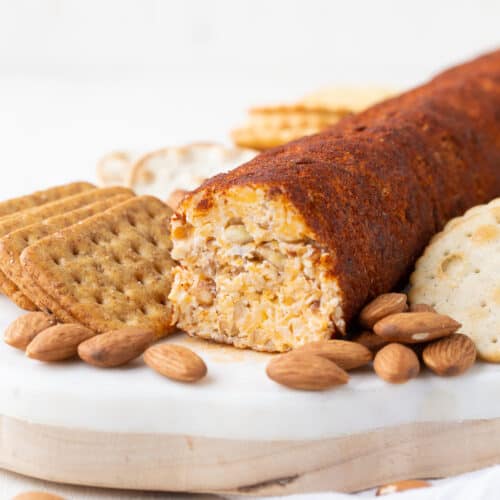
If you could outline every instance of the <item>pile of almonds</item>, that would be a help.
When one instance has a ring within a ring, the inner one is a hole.
[[[414,305],[408,308],[406,295],[401,293],[389,293],[380,296],[363,308],[357,321],[363,330],[353,341],[336,339],[309,343],[283,355],[275,356],[266,368],[267,375],[276,382],[291,388],[306,390],[322,390],[349,382],[348,372],[373,362],[373,367],[378,376],[391,383],[403,383],[417,376],[420,371],[421,358],[426,366],[438,375],[459,375],[469,369],[476,359],[476,348],[468,336],[455,333],[461,325],[450,317],[436,313],[429,305]],[[207,366],[198,355],[186,347],[169,343],[152,345],[156,339],[151,331],[138,327],[130,327],[98,334],[79,324],[58,324],[52,315],[42,312],[32,312],[20,317],[7,328],[4,338],[9,345],[25,351],[28,357],[47,362],[60,361],[78,356],[87,363],[102,368],[121,366],[144,354],[143,359],[146,364],[161,375],[182,382],[196,382],[207,374]]]
[[[322,390],[333,386],[347,384],[349,377],[347,371],[368,364],[372,359],[372,354],[369,349],[358,343],[341,340],[330,340],[309,343],[285,354],[274,357],[268,365],[266,372],[269,377],[276,382],[294,389],[311,390]]]
[[[417,376],[420,371],[421,358],[424,364],[435,373],[442,376],[459,375],[468,370],[476,360],[476,350],[474,344],[467,336],[455,333],[461,325],[450,317],[436,313],[432,307],[422,304],[408,306],[406,295],[401,293],[382,294],[366,306],[359,315],[358,322],[363,331],[351,341],[337,339],[308,343],[288,353],[274,357],[267,367],[266,374],[275,382],[294,389],[309,390],[321,390],[348,383],[350,371],[372,363],[377,376],[391,383],[403,383]],[[28,357],[43,361],[60,361],[78,356],[87,363],[102,368],[121,366],[135,359],[142,354],[144,362],[155,371],[173,380],[184,382],[196,382],[207,374],[207,366],[198,355],[186,347],[169,343],[154,345],[155,337],[150,330],[131,327],[98,334],[79,324],[58,324],[52,315],[41,312],[32,312],[20,317],[7,328],[4,339],[7,344],[25,351]],[[377,496],[431,486],[428,482],[420,480],[405,480],[381,486],[375,491]],[[39,492],[30,492],[16,496],[16,499],[45,500],[62,498],[55,495]]]
[[[385,381],[393,383],[403,383],[417,376],[420,371],[420,357],[429,369],[441,376],[449,376],[462,374],[472,366],[476,359],[476,348],[471,339],[465,335],[454,333],[462,326],[450,317],[436,313],[432,307],[424,304],[416,304],[409,308],[406,295],[402,293],[390,293],[381,295],[364,307],[357,320],[363,330],[353,341],[343,340],[328,340],[306,344],[288,353],[276,357],[267,365],[267,374],[273,380],[290,388],[306,390],[321,390],[338,385],[347,384],[349,377],[347,371],[369,364],[373,360],[373,367],[377,375]]]
[[[100,368],[110,368],[124,365],[135,359],[144,353],[144,362],[155,371],[173,380],[185,382],[194,382],[204,377],[207,371],[204,361],[195,353],[186,347],[173,344],[152,345],[156,339],[154,333],[149,330],[138,327],[130,327],[107,332],[97,335],[91,330],[79,324],[58,324],[52,315],[42,312],[30,312],[16,319],[6,330],[4,336],[5,342],[11,346],[24,351],[28,357],[45,362],[61,361],[78,356],[87,363]]]

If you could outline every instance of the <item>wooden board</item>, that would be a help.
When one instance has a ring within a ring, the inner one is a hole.
[[[30,476],[65,483],[145,490],[207,492],[222,494],[275,495],[331,490],[351,492],[406,478],[437,478],[477,469],[496,463],[500,460],[500,419],[449,424],[435,423],[411,424],[338,438],[312,441],[242,441],[175,435],[107,433],[31,424],[3,416],[1,420],[2,441],[0,449],[0,466]]]
[[[331,490],[356,491],[401,478],[438,477],[464,472],[500,462],[500,399],[491,396],[500,393],[500,366],[478,364],[466,376],[447,379],[426,373],[407,384],[394,386],[381,381],[369,369],[353,373],[349,385],[318,393],[293,391],[275,384],[265,376],[265,367],[271,355],[238,350],[174,335],[168,342],[184,343],[199,353],[208,364],[208,376],[199,384],[181,384],[165,379],[146,367],[140,360],[120,369],[97,369],[77,361],[54,364],[46,364],[27,359],[22,352],[0,343],[0,467],[31,476],[66,483],[149,490],[231,493],[263,495]],[[0,331],[21,312],[4,298],[0,298]]]

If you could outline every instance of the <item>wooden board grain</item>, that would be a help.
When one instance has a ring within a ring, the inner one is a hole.
[[[99,432],[35,424],[5,416],[0,418],[1,428],[0,467],[37,478],[64,483],[128,489],[251,495],[278,495],[332,490],[354,492],[396,480],[412,478],[437,478],[474,470],[500,462],[500,419],[442,423],[428,423],[410,424],[342,437],[309,441],[250,441],[163,434]]]

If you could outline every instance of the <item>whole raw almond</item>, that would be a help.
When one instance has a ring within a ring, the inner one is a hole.
[[[438,340],[427,345],[423,352],[423,360],[426,366],[438,375],[445,376],[452,376],[461,374],[468,370],[475,362],[477,354],[475,344],[468,336],[461,334],[453,334],[449,336]]]
[[[31,491],[16,495],[12,500],[64,500],[63,497],[54,494],[43,492]]]
[[[46,329],[37,335],[30,343],[27,347],[26,352],[28,357],[42,361],[58,361],[67,359],[76,356],[79,344],[95,335],[93,331],[79,324],[59,324]]]
[[[148,348],[144,354],[144,362],[151,368],[161,374],[171,379],[183,382],[194,382],[199,380],[205,376],[207,372],[207,367],[203,360],[194,352],[186,347],[179,345],[165,343],[160,345],[156,345]]]
[[[374,354],[379,351],[379,350],[390,342],[388,341],[370,331],[363,331],[357,336],[352,340],[355,342],[360,344],[364,346],[368,349]]]
[[[367,364],[371,361],[373,357],[371,351],[364,346],[358,343],[349,341],[333,339],[333,340],[320,341],[308,343],[294,350],[293,352],[305,352],[320,356],[334,362],[341,368],[345,370],[351,370]]]
[[[152,342],[155,338],[154,332],[150,330],[138,327],[127,327],[97,335],[81,343],[78,347],[78,354],[82,360],[92,365],[99,367],[114,367],[126,364],[141,355]]]
[[[412,349],[401,344],[395,343],[390,343],[379,351],[375,356],[374,361],[374,369],[377,375],[384,380],[391,383],[404,383],[417,376],[420,370],[420,365],[417,356]]]
[[[316,391],[347,383],[349,379],[347,372],[328,359],[308,352],[292,352],[286,354],[277,356],[268,363],[266,372],[269,378],[282,385],[295,389]]]
[[[43,312],[32,312],[22,315],[9,325],[4,334],[4,339],[6,343],[13,347],[23,350],[25,350],[28,345],[39,333],[55,324],[56,320],[54,316]]]
[[[364,307],[359,314],[359,323],[364,327],[370,329],[381,319],[391,314],[403,312],[407,310],[407,298],[406,294],[400,293],[387,293],[379,296]]]
[[[379,487],[376,491],[376,496],[381,496],[389,494],[394,493],[405,491],[413,489],[423,488],[433,486],[429,482],[422,480],[404,480],[387,484]]]
[[[425,342],[449,335],[453,333],[462,325],[448,316],[430,312],[409,312],[394,314],[386,317],[376,323],[374,327],[374,333],[386,339],[394,342],[413,343]]]
[[[427,304],[419,303],[415,304],[411,304],[409,308],[410,313],[411,312],[434,312],[435,314],[436,310],[433,307]]]

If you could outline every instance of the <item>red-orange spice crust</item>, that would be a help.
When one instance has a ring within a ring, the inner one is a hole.
[[[246,164],[228,173],[208,180],[199,190],[204,192],[204,203],[208,208],[212,196],[224,196],[224,190],[235,185],[265,186],[283,193],[295,205],[317,237],[318,244],[332,251],[336,258],[331,271],[338,278],[344,294],[344,313],[347,321],[353,318],[366,301],[379,294],[390,290],[406,276],[432,235],[439,231],[447,220],[462,213],[471,206],[485,202],[500,195],[500,50],[442,73],[425,85],[375,106],[358,115],[346,118],[326,131],[265,152]]]

